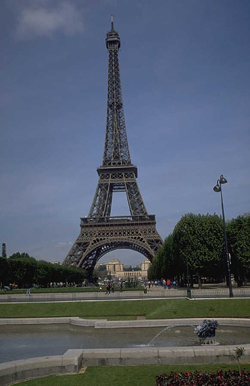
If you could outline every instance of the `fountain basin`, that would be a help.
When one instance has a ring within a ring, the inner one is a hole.
[[[138,349],[154,347],[164,348],[169,347],[185,347],[200,346],[200,342],[194,331],[194,327],[200,324],[201,318],[186,319],[114,321],[100,320],[92,320],[77,318],[49,318],[13,319],[0,319],[0,363],[40,356],[57,355],[61,355],[68,349],[116,349],[129,348]],[[216,336],[216,340],[219,345],[237,345],[250,344],[250,319],[232,319],[217,318],[219,325]]]
[[[123,365],[147,365],[170,364],[201,364],[236,363],[234,349],[240,344],[227,345],[209,346],[169,347],[158,347],[159,342],[155,342],[155,347],[150,347],[144,344],[136,347],[98,348],[92,349],[72,349],[65,352],[64,354],[51,356],[53,354],[44,357],[18,360],[0,364],[0,385],[5,385],[13,383],[20,380],[54,374],[64,373],[78,372],[82,366]],[[2,331],[8,326],[18,326],[23,325],[31,329],[31,324],[40,326],[51,327],[46,325],[53,325],[57,327],[68,322],[68,326],[76,325],[81,326],[92,326],[97,331],[107,334],[107,329],[111,328],[111,333],[114,334],[115,330],[121,328],[127,331],[133,326],[138,335],[141,330],[143,335],[150,339],[146,332],[148,328],[156,325],[159,331],[167,326],[170,331],[171,327],[177,330],[181,328],[180,324],[186,324],[185,328],[191,328],[186,325],[197,325],[204,319],[194,318],[196,319],[154,320],[146,320],[115,322],[110,322],[102,320],[85,320],[78,318],[47,318],[45,319],[0,319],[0,331]],[[241,359],[241,364],[250,362],[250,328],[250,319],[222,319],[218,318],[219,326],[230,330],[236,327],[242,328],[247,327],[245,334],[246,344],[239,345],[245,349],[245,354]],[[192,328],[189,333],[197,339]]]

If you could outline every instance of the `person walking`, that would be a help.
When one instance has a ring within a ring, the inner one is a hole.
[[[31,294],[30,285],[27,285],[26,288],[26,295],[30,296]]]
[[[109,281],[106,287],[106,295],[110,295],[110,284]]]

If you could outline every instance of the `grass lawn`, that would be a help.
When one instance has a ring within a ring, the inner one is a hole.
[[[209,372],[211,371],[215,372],[220,369],[224,370],[233,369],[239,370],[237,365],[206,365],[198,366],[193,365],[173,366],[159,365],[161,366],[131,366],[125,367],[121,366],[99,367],[88,367],[83,374],[55,376],[32,380],[24,382],[18,384],[18,386],[79,386],[85,385],[92,386],[156,386],[156,375],[158,375],[172,371],[177,372],[194,371],[196,370]],[[250,372],[250,365],[241,366]]]
[[[198,300],[176,299],[143,300],[131,301],[98,301],[80,302],[34,303],[0,304],[0,318],[41,317],[52,317],[75,316],[86,318],[103,318],[111,320],[114,319],[134,319],[138,316],[144,316],[148,319],[170,318],[184,318],[199,317],[203,318],[228,317],[233,317],[250,318],[250,299],[234,299],[220,299]]]

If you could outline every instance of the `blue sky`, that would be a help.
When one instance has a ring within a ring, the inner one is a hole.
[[[250,49],[250,0],[58,0],[1,0],[0,7],[1,71],[0,75],[1,143],[0,161],[1,185],[0,197],[1,209],[0,217],[1,243],[6,242],[8,255],[18,251],[27,252],[38,259],[63,261],[72,244],[78,236],[80,219],[88,214],[98,180],[96,168],[101,165],[105,138],[108,57],[105,45],[106,34],[110,28],[110,15],[114,14],[114,24],[121,37],[120,66],[126,124],[132,162],[138,167],[138,184],[148,212],[156,215],[158,232],[165,238],[185,213],[221,214],[220,197],[212,189],[221,173],[229,180],[223,189],[226,220],[250,211]],[[126,264],[136,265],[145,259],[133,251],[115,251],[103,257],[100,263],[116,257]],[[124,215],[129,213],[124,194],[115,194],[112,215]]]

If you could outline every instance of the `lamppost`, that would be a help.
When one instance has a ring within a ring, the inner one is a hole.
[[[229,292],[229,296],[232,297],[233,297],[233,293],[231,279],[230,265],[228,249],[227,240],[226,229],[225,218],[223,201],[222,190],[222,184],[228,183],[227,182],[227,181],[222,174],[218,180],[217,181],[217,185],[212,189],[216,192],[220,192],[221,194],[221,203],[223,222],[224,234],[225,246],[226,256],[227,270],[228,278]]]
[[[187,283],[187,297],[190,298],[191,298],[190,280],[189,271],[188,259],[187,246],[187,225],[184,226],[185,232],[185,239],[186,237],[185,242],[186,246],[185,250],[186,266]]]

